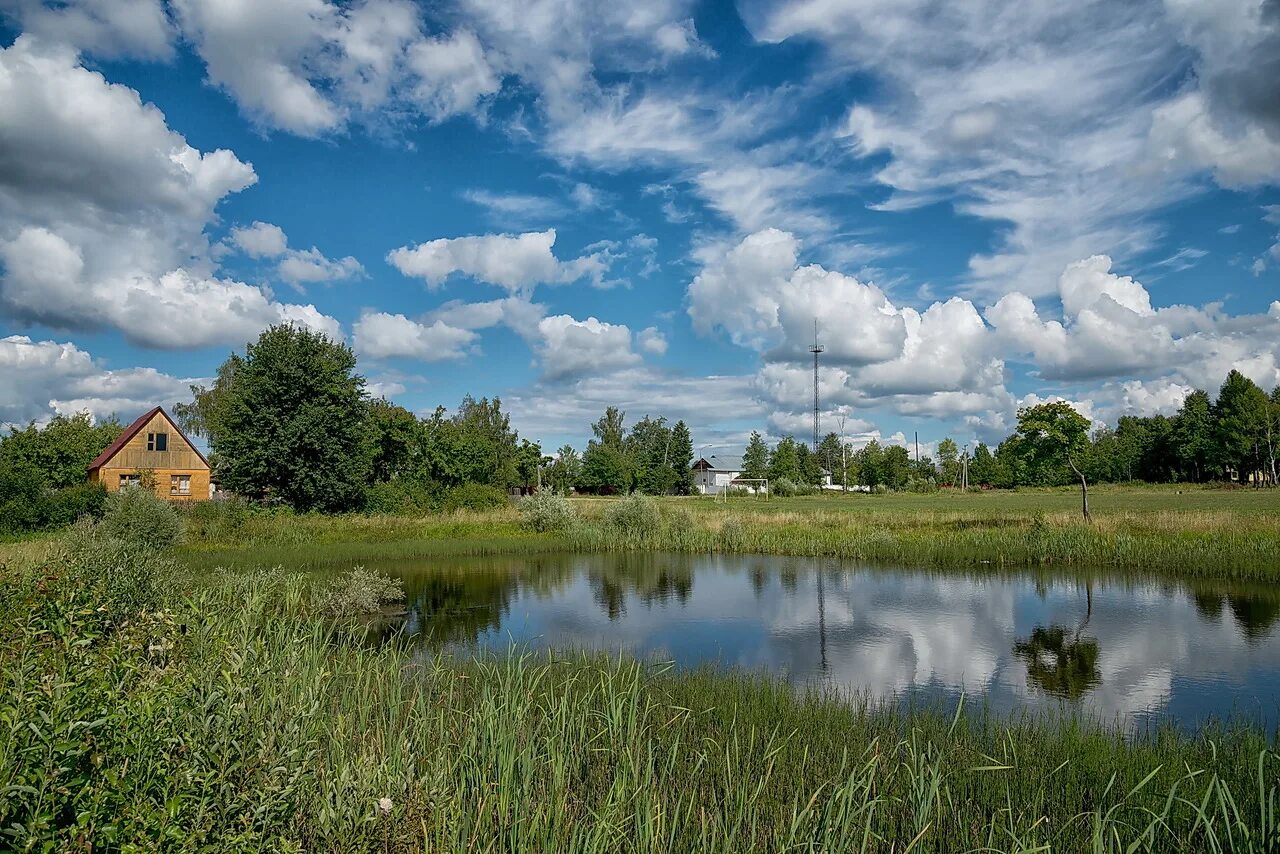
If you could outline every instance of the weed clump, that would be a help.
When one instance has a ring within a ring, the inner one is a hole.
[[[519,508],[524,521],[537,533],[558,532],[568,530],[576,521],[577,515],[573,507],[566,498],[548,491],[541,491],[520,502]]]
[[[376,614],[386,605],[402,601],[404,597],[403,582],[395,579],[357,567],[333,580],[330,584],[317,590],[317,611],[328,616],[338,618]]]
[[[629,544],[637,544],[652,540],[662,531],[662,518],[657,502],[651,497],[636,492],[613,504],[605,514],[606,525]]]
[[[182,521],[177,511],[169,502],[142,488],[130,488],[108,495],[103,516],[96,526],[95,535],[99,538],[104,538],[157,550],[169,548],[180,541],[183,531]]]

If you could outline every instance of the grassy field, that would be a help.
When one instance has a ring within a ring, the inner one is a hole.
[[[538,534],[529,529],[516,508],[420,517],[355,515],[335,517],[243,513],[231,519],[217,514],[189,519],[188,558],[196,565],[210,567],[225,563],[292,566],[419,558],[433,555],[655,549],[703,553],[730,552],[845,558],[874,563],[941,568],[1054,567],[1084,571],[1129,570],[1238,581],[1270,581],[1280,577],[1280,490],[1137,488],[1108,488],[1093,490],[1094,522],[1084,524],[1078,513],[1078,493],[1068,489],[921,495],[829,495],[769,500],[736,496],[725,502],[704,497],[657,499],[658,521],[644,530],[625,530],[610,522],[609,512],[621,499],[573,498],[578,523],[559,531]]]
[[[193,588],[173,561],[130,544],[83,539],[61,546],[40,567],[12,571],[0,599],[0,847],[18,850],[417,851],[1130,851],[1273,851],[1280,843],[1280,760],[1257,730],[1206,732],[1195,738],[1162,729],[1131,739],[1068,719],[991,720],[978,713],[955,717],[847,702],[818,691],[803,696],[767,677],[702,672],[677,674],[659,665],[576,656],[461,659],[425,656],[395,644],[372,645],[323,615],[336,589],[353,602],[359,593],[280,573],[211,577]]]

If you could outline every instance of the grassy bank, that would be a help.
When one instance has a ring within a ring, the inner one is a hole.
[[[660,666],[582,657],[509,657],[477,661],[419,656],[395,645],[370,645],[323,617],[325,599],[302,576],[222,576],[190,588],[168,561],[134,546],[83,539],[33,571],[15,571],[0,594],[0,848],[134,850],[816,851],[1265,851],[1280,844],[1276,811],[1280,765],[1259,731],[1239,730],[1190,738],[1167,730],[1131,739],[1069,721],[1031,720],[1003,723],[975,714],[953,718],[846,703],[821,692],[798,697],[788,686],[761,677],[669,672]]]
[[[223,563],[296,566],[382,560],[393,561],[447,554],[487,554],[566,550],[658,549],[696,553],[729,552],[844,558],[867,562],[926,567],[1042,567],[1153,571],[1184,577],[1258,581],[1280,578],[1280,491],[1145,488],[1096,490],[1093,523],[1082,523],[1071,490],[925,495],[834,495],[771,500],[736,497],[725,503],[706,498],[657,499],[657,518],[628,528],[610,522],[610,511],[621,499],[573,499],[575,524],[538,534],[524,524],[517,509],[420,517],[358,516],[323,517],[244,513],[233,519],[220,518],[215,511],[190,521],[187,552],[199,566]]]

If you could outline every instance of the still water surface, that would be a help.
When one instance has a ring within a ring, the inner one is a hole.
[[[837,561],[782,556],[566,555],[431,560],[429,567],[409,564],[369,565],[404,580],[409,611],[403,629],[425,646],[504,651],[511,647],[624,651],[685,666],[708,665],[770,671],[800,685],[822,681],[841,691],[907,702],[981,703],[1001,714],[1066,706],[1132,727],[1161,718],[1191,730],[1214,718],[1243,717],[1275,727],[1280,706],[1280,597],[1269,592],[1100,575],[1092,579],[1051,573],[970,575],[875,568]]]

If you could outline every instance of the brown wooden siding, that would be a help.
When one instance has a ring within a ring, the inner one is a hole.
[[[110,492],[119,491],[121,475],[132,475],[148,469],[154,471],[156,478],[156,494],[162,498],[181,501],[194,500],[207,500],[209,496],[210,472],[206,463],[173,426],[163,414],[158,413],[113,456],[91,475],[91,479],[101,483]],[[191,479],[190,495],[171,494],[171,479],[172,475],[189,475]],[[167,447],[165,451],[148,450],[148,436],[156,433],[167,433]]]

